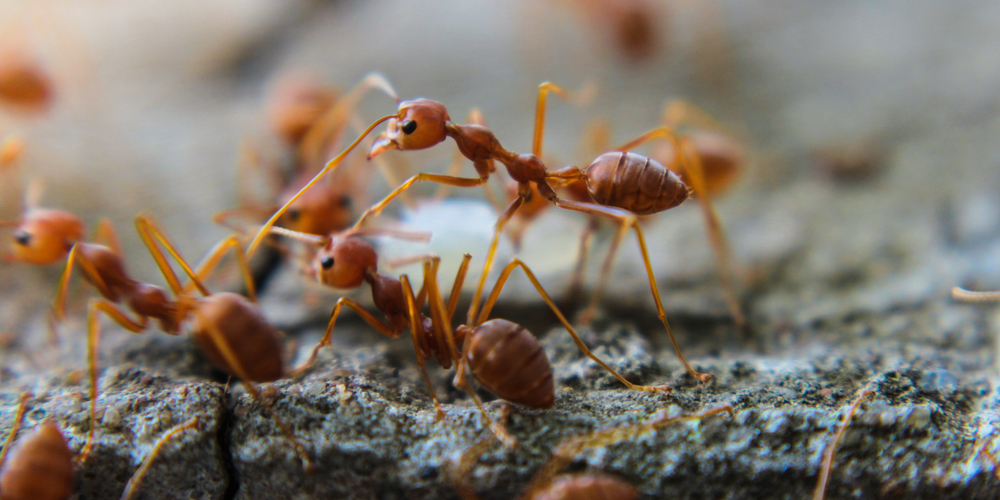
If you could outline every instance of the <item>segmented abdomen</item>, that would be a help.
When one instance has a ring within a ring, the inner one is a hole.
[[[477,380],[487,389],[502,399],[528,407],[546,409],[551,408],[554,403],[554,389],[551,365],[544,351],[533,335],[520,325],[501,319],[492,319],[475,328],[467,341],[471,342],[468,363]]]
[[[629,152],[609,152],[600,156],[585,169],[588,189],[593,198],[598,204],[625,209],[639,215],[647,215],[663,211],[678,205],[689,197],[689,189],[678,176],[656,161],[641,155]]]

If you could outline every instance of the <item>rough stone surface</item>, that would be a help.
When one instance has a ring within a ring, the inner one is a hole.
[[[425,95],[446,102],[454,119],[479,106],[505,147],[527,151],[537,83],[548,79],[570,87],[595,76],[603,86],[595,104],[579,109],[551,99],[545,152],[571,162],[583,123],[601,114],[615,127],[615,144],[656,125],[665,98],[683,95],[738,131],[748,146],[749,163],[742,182],[717,205],[739,264],[748,329],[733,329],[712,265],[701,216],[693,200],[644,225],[660,293],[680,345],[693,366],[714,376],[711,384],[699,384],[684,371],[656,314],[634,238],[625,240],[598,319],[578,332],[592,351],[633,383],[670,386],[672,393],[629,391],[580,351],[519,272],[510,279],[492,316],[518,321],[537,334],[554,366],[557,405],[550,412],[515,408],[508,427],[520,444],[511,452],[496,445],[477,462],[468,480],[482,500],[517,498],[559,441],[581,433],[730,404],[737,414],[669,427],[582,454],[568,470],[600,470],[636,484],[644,498],[808,498],[816,484],[822,453],[857,391],[870,382],[876,389],[853,419],[837,455],[827,498],[997,498],[1000,484],[982,447],[998,454],[997,309],[952,302],[951,286],[1000,290],[1000,177],[998,173],[1000,13],[991,2],[720,2],[728,62],[721,73],[704,74],[704,13],[674,1],[658,24],[665,41],[651,65],[630,67],[618,59],[603,37],[562,4],[442,0],[310,4],[231,0],[214,4],[180,1],[166,18],[154,2],[132,2],[122,16],[150,11],[119,31],[110,7],[79,14],[80,35],[96,55],[85,79],[68,56],[47,58],[67,92],[50,117],[33,121],[0,115],[0,131],[17,130],[29,139],[25,169],[48,180],[44,204],[75,210],[91,221],[108,214],[120,229],[130,268],[140,279],[162,283],[128,221],[146,209],[160,217],[185,256],[193,260],[225,234],[209,224],[210,214],[235,203],[232,166],[242,138],[263,145],[261,95],[274,73],[311,66],[344,87],[371,70],[383,70],[404,96]],[[332,346],[303,378],[262,385],[264,397],[316,461],[318,471],[310,475],[271,417],[237,381],[229,384],[186,339],[128,332],[102,321],[100,421],[95,452],[78,472],[79,499],[116,499],[154,442],[170,428],[197,414],[202,425],[169,443],[143,484],[142,498],[269,499],[456,499],[451,472],[460,454],[489,431],[469,397],[451,385],[453,372],[427,366],[447,418],[438,422],[408,338],[385,339],[348,311],[338,321]],[[86,286],[74,291],[57,348],[46,343],[46,313],[61,269],[0,264],[0,432],[9,430],[20,390],[33,391],[27,426],[55,417],[77,452],[87,431]],[[388,212],[435,233],[431,246],[382,246],[383,256],[435,252],[443,257],[441,281],[449,283],[463,251],[482,259],[494,219],[490,208],[475,199]],[[277,275],[261,301],[266,315],[287,332],[290,362],[300,361],[322,334],[335,294],[306,285],[290,264]],[[526,234],[521,255],[571,318],[583,305],[564,296],[584,219],[551,209]],[[873,144],[872,175],[846,178],[817,153],[863,150]],[[407,155],[410,168],[440,172],[452,149]],[[587,276],[592,283],[613,232],[599,232]],[[391,102],[373,97],[361,107],[365,119],[390,112]],[[498,262],[508,261],[514,252],[504,241]],[[375,178],[370,199],[389,189]],[[2,221],[17,212],[4,198]],[[493,416],[500,404],[481,391]],[[365,304],[367,288],[350,295]]]

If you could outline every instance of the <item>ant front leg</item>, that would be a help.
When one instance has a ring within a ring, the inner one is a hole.
[[[524,202],[525,196],[521,188],[525,188],[530,191],[530,187],[525,184],[519,186],[518,196],[511,202],[505,211],[500,217],[495,225],[494,234],[486,259],[482,273],[475,292],[468,312],[467,323],[471,326],[476,325],[475,320],[479,302],[494,259],[500,236],[506,223]]]
[[[429,352],[429,347],[423,335],[424,331],[421,317],[409,278],[406,274],[400,276],[400,281],[407,307],[408,315],[410,322],[411,335],[414,347],[415,355],[418,365],[432,398],[435,409],[435,417],[437,421],[444,418],[445,414],[441,407],[432,383],[426,371],[424,353]],[[422,293],[426,288],[426,283],[421,288]],[[435,301],[431,300],[432,308]]]
[[[634,229],[646,270],[652,295],[654,299],[658,316],[666,329],[675,351],[689,373],[701,382],[706,382],[711,379],[711,375],[698,372],[691,366],[683,355],[668,323],[659,293],[643,233],[635,215],[625,210],[588,203],[583,203],[557,199],[555,204],[562,208],[581,212],[592,215],[601,215],[613,218],[624,227],[630,227]]]
[[[307,361],[300,367],[293,370],[290,375],[294,377],[299,375],[313,366],[318,356],[320,349],[331,345],[332,336],[336,321],[340,313],[343,305],[349,307],[359,314],[359,316],[380,333],[390,338],[398,338],[401,333],[394,330],[374,316],[353,300],[345,297],[340,297],[334,307],[327,328],[323,337],[313,348]]]
[[[565,317],[542,286],[534,274],[526,264],[516,258],[504,268],[485,304],[475,324],[477,326],[486,321],[504,286],[515,268],[521,267],[524,272],[545,302],[557,317],[583,354],[603,368],[630,389],[651,392],[660,392],[673,390],[671,388],[662,386],[649,386],[634,384],[630,382],[593,353],[582,340],[570,323]]]
[[[215,245],[206,255],[195,269],[195,275],[203,282],[217,267],[226,252],[232,250],[236,259],[247,290],[248,297],[252,302],[256,302],[256,292],[251,271],[240,240],[236,235],[230,235]],[[195,285],[194,281],[185,286],[182,293],[190,292]]]
[[[79,264],[89,280],[102,296],[108,297],[112,296],[110,289],[101,276],[93,262],[80,250],[79,244],[75,244],[68,255],[66,267],[62,274],[49,318],[49,341],[53,344],[58,343],[58,335],[56,329],[56,325],[65,319],[66,296],[74,264]]]
[[[876,384],[874,379],[860,389],[848,409],[843,421],[839,427],[833,438],[824,451],[820,475],[813,497],[814,500],[824,500],[825,494],[833,464],[834,457],[840,442],[843,437],[850,422],[854,415],[868,396],[876,392]]]
[[[142,333],[148,328],[148,317],[140,316],[138,321],[130,319],[124,311],[114,304],[106,300],[100,299],[95,299],[90,302],[87,321],[88,329],[88,358],[90,385],[90,425],[85,444],[76,461],[80,464],[85,462],[92,450],[94,433],[96,428],[96,412],[98,393],[98,378],[97,374],[98,356],[97,349],[100,333],[99,314],[103,313],[122,327],[134,333]]]
[[[121,500],[130,500],[136,496],[144,476],[146,475],[154,460],[161,452],[163,447],[173,436],[192,429],[198,429],[200,425],[199,417],[193,417],[185,423],[176,426],[160,438],[153,447],[149,455],[145,458],[143,462],[127,483],[124,492],[122,493]]]
[[[382,200],[364,212],[352,228],[353,229],[361,228],[366,221],[370,217],[379,215],[395,198],[399,196],[417,182],[425,181],[429,181],[457,187],[473,187],[484,185],[488,180],[488,175],[483,177],[475,178],[454,177],[445,175],[419,173],[408,180],[394,190]]]

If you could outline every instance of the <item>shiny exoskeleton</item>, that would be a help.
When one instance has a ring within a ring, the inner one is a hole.
[[[97,340],[99,336],[99,317],[102,313],[132,333],[142,333],[148,329],[150,319],[159,320],[162,332],[173,335],[180,334],[182,324],[190,322],[192,337],[209,359],[221,369],[243,380],[251,394],[270,411],[253,383],[274,381],[284,376],[285,370],[280,333],[268,322],[252,302],[240,295],[226,292],[211,294],[201,282],[218,264],[227,251],[234,250],[252,299],[254,295],[252,279],[238,239],[232,235],[213,248],[195,271],[186,263],[150,216],[140,215],[136,220],[136,229],[151,253],[173,293],[173,299],[162,288],[135,280],[126,273],[122,255],[116,248],[90,243],[77,243],[71,251],[53,308],[54,316],[59,319],[64,317],[66,292],[74,267],[80,267],[86,280],[96,288],[104,299],[91,300],[88,311],[88,347],[91,390],[91,424],[86,445],[81,453],[84,459],[89,455],[96,426],[97,374]],[[191,280],[191,285],[183,286],[167,262],[165,252],[177,261]],[[311,463],[302,446],[283,423],[272,413],[279,427],[303,457],[308,468]],[[123,304],[138,317],[134,320],[117,304]],[[193,295],[196,288],[201,297]],[[111,229],[112,240],[117,241]]]

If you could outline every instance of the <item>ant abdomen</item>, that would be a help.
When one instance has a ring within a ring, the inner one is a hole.
[[[660,212],[677,206],[688,198],[689,190],[679,176],[658,162],[647,157],[635,153],[618,151],[603,154],[596,159],[585,169],[588,189],[595,202],[602,205],[622,208],[638,215],[647,215]]]
[[[283,348],[279,333],[267,321],[260,311],[241,295],[225,292],[220,292],[201,299],[198,304],[198,312],[192,328],[192,336],[209,359],[227,373],[236,374],[218,347],[209,328],[216,329],[245,370],[247,378],[253,382],[269,382],[281,378],[284,374]]]
[[[493,319],[474,328],[465,341],[470,342],[468,363],[476,379],[486,388],[501,399],[532,408],[548,409],[554,406],[554,386],[551,366],[546,354],[534,336],[522,326],[503,319]]]
[[[582,475],[578,476],[565,476],[556,480],[547,488],[530,497],[530,500],[633,500],[638,498],[638,492],[633,486],[618,479],[605,475]]]
[[[37,431],[19,440],[15,446],[0,475],[0,491],[4,500],[67,500],[72,493],[73,481],[73,456],[64,437],[56,424],[49,422],[40,426]]]

